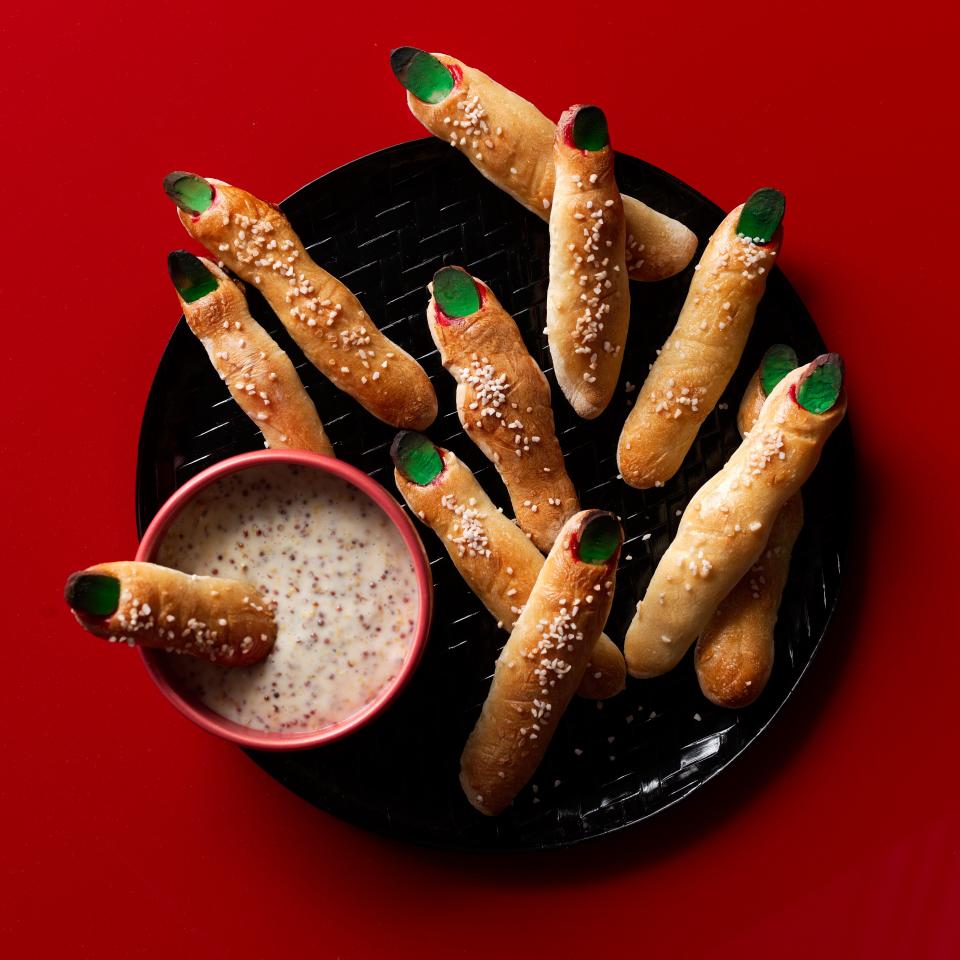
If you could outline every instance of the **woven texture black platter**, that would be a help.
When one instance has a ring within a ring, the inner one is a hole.
[[[460,579],[435,535],[417,522],[434,570],[436,605],[431,639],[419,670],[392,708],[369,726],[340,742],[306,752],[250,754],[266,771],[316,806],[366,828],[416,843],[462,849],[536,849],[568,845],[634,824],[673,804],[719,772],[758,737],[792,692],[820,643],[836,600],[844,565],[852,492],[852,441],[845,424],[829,442],[822,462],[805,490],[806,524],[797,546],[777,625],[777,658],[769,686],[753,706],[735,713],[712,706],[700,694],[690,655],[665,678],[628,682],[626,692],[603,704],[574,699],[534,780],[499,819],[484,818],[466,803],[457,780],[459,755],[485,695],[497,654],[506,637]],[[623,422],[647,367],[675,322],[694,268],[660,284],[631,284],[632,318],[620,385],[607,411],[595,421],[581,421],[556,387],[544,335],[548,256],[547,225],[490,184],[450,147],[432,138],[403,144],[353,162],[309,184],[280,205],[314,258],[351,288],[386,334],[420,360],[435,384],[441,411],[428,435],[466,461],[497,504],[509,511],[509,501],[497,475],[462,432],[455,412],[453,379],[442,368],[425,323],[426,285],[442,264],[459,264],[487,282],[518,322],[527,344],[551,380],[558,434],[583,506],[612,509],[623,518],[626,540],[608,632],[619,644],[657,561],[675,534],[680,513],[699,486],[721,466],[740,442],[734,421],[740,396],[767,345],[790,342],[804,361],[826,349],[812,320],[779,269],[772,272],[743,361],[720,406],[707,420],[680,473],[661,489],[635,491],[618,479],[614,449]],[[143,418],[137,474],[137,523],[141,535],[163,501],[183,482],[225,457],[262,447],[259,433],[234,403],[181,318],[160,363]],[[396,431],[375,420],[310,366],[256,291],[247,289],[252,313],[291,355],[339,456],[394,490],[388,447]],[[691,226],[704,244],[724,213],[684,183],[635,158],[618,154],[616,172],[621,189]]]

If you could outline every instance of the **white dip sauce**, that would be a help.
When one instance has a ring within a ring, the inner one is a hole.
[[[364,494],[341,479],[308,468],[277,464],[245,469],[222,478],[201,491],[173,522],[160,545],[157,562],[189,573],[236,578],[254,583],[268,600],[275,601],[278,632],[275,648],[263,662],[247,668],[226,668],[188,656],[169,656],[168,666],[185,690],[222,716],[252,729],[283,732],[314,730],[349,718],[371,701],[400,670],[414,637],[418,594],[414,568],[403,539],[391,520]]]

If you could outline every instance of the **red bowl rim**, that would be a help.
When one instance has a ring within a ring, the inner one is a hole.
[[[345,480],[370,498],[392,521],[403,539],[413,564],[418,588],[417,625],[409,653],[399,673],[361,710],[344,720],[315,730],[284,733],[254,730],[224,718],[203,704],[181,694],[166,674],[159,651],[141,647],[140,653],[148,673],[163,694],[177,710],[208,732],[246,748],[265,750],[292,750],[312,747],[338,739],[363,726],[388,706],[406,684],[418,665],[429,634],[433,603],[433,588],[429,562],[423,545],[410,519],[397,502],[383,486],[356,468],[340,460],[304,451],[286,450],[265,450],[236,455],[209,467],[176,490],[159,509],[144,534],[136,554],[136,561],[152,562],[169,526],[180,512],[201,490],[225,476],[250,467],[273,464],[294,464],[328,473]]]

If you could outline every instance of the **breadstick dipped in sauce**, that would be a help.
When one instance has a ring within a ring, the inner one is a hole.
[[[210,260],[179,250],[169,254],[168,269],[190,329],[202,343],[214,367],[240,407],[262,432],[266,446],[278,449],[301,449],[329,456],[335,455],[316,410],[308,396],[288,356],[250,314],[242,290]]]
[[[159,649],[204,659],[223,666],[248,666],[264,659],[272,649],[278,633],[272,603],[266,601],[255,587],[245,582],[217,577],[198,577],[151,563],[123,561],[95,565],[70,576],[65,586],[65,598],[79,623],[88,631],[111,642]]]
[[[391,447],[397,487],[412,512],[436,533],[462,577],[503,629],[511,631],[529,596],[545,559],[526,535],[493,504],[469,468],[450,451],[435,447],[427,437],[413,432],[400,432]],[[622,691],[625,685],[626,669],[622,653],[605,634],[601,634],[592,651],[577,693],[588,699],[606,699]]]
[[[685,509],[675,538],[661,559],[626,635],[625,652],[629,674],[641,678],[657,676],[673,668],[706,627],[722,600],[761,557],[775,519],[790,498],[796,494],[816,466],[825,443],[844,416],[846,405],[843,389],[843,363],[838,354],[826,354],[787,375],[768,396],[753,428],[721,471],[703,485]]]
[[[391,69],[406,90],[409,110],[432,134],[458,148],[484,176],[538,216],[549,219],[555,188],[553,145],[556,126],[532,104],[479,71],[443,53],[431,54],[413,47],[400,47],[391,52]],[[626,224],[626,261],[632,280],[657,281],[676,274],[689,263],[697,248],[697,237],[686,226],[625,195],[623,201]]]
[[[783,193],[770,187],[756,191],[744,204],[732,210],[715,231],[697,267],[677,323],[649,371],[621,433],[617,452],[618,466],[625,482],[639,488],[661,486],[678,471],[702,424],[717,403],[738,365],[768,278],[782,241],[782,222],[785,203]]]
[[[506,486],[518,523],[540,551],[548,552],[565,520],[579,510],[578,496],[565,469],[563,453],[556,436],[548,381],[526,348],[513,318],[505,311],[487,286],[458,267],[443,267],[434,277],[426,316],[444,367],[458,380],[456,396],[458,414],[465,431],[496,468]]]
[[[209,180],[191,173],[175,172],[165,177],[164,189],[177,206],[181,221],[188,232],[239,277],[259,289],[311,363],[336,385],[378,418],[394,426],[423,429],[436,419],[437,403],[433,387],[421,366],[407,353],[381,333],[349,288],[313,261],[280,209],[220,180]]]
[[[591,652],[602,631],[612,603],[616,570],[623,534],[615,515],[603,511],[591,510],[579,512],[566,523],[538,575],[530,597],[498,659],[491,687],[479,718],[462,753],[460,781],[468,800],[479,812],[493,816],[503,811],[535,772],[548,747],[562,715],[581,682]]]
[[[578,415],[591,420],[607,407],[618,381],[630,318],[630,295],[625,259],[625,233],[623,204],[613,173],[613,157],[603,111],[592,105],[573,106],[560,117],[554,145],[556,184],[550,215],[550,275],[547,302],[547,331],[551,355],[559,385]]]
[[[721,603],[697,641],[695,649],[695,666],[701,690],[708,699],[720,706],[738,708],[752,703],[762,692],[770,676],[774,659],[774,631],[783,591],[788,575],[792,550],[803,524],[802,494],[798,492],[787,501],[774,520],[762,555]],[[768,350],[745,392],[738,412],[738,425],[742,436],[746,436],[758,418],[763,402],[779,381],[798,365],[797,355],[789,346],[778,344]]]

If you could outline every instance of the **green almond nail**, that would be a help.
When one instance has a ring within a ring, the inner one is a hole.
[[[467,272],[457,267],[443,267],[435,275],[433,281],[433,295],[443,313],[452,318],[462,318],[477,312],[480,308],[480,296],[476,283]]]
[[[436,447],[425,435],[411,431],[401,431],[394,439],[390,453],[396,467],[407,479],[418,485],[423,486],[433,481],[443,471],[443,461]]]
[[[96,616],[109,616],[118,609],[120,598],[120,581],[115,577],[107,575],[79,572],[68,577],[64,593],[66,601],[71,608],[80,612]]]
[[[574,118],[571,136],[574,144],[577,148],[588,151],[600,151],[609,145],[609,138],[606,118],[602,109],[592,105],[579,107]]]
[[[770,187],[757,190],[746,201],[740,215],[737,226],[737,233],[759,243],[767,243],[771,241],[782,221],[785,210],[785,196],[781,191]]]
[[[431,54],[413,47],[401,47],[393,50],[390,56],[391,68],[402,85],[418,99],[425,103],[434,104],[441,102],[454,87],[454,79],[449,69]]]
[[[164,189],[168,196],[176,203],[179,208],[192,215],[200,214],[208,209],[213,201],[214,190],[211,184],[203,178],[188,172],[177,171],[169,174],[164,178]]]
[[[168,269],[170,277],[176,289],[185,302],[192,303],[200,299],[218,288],[218,280],[208,269],[200,259],[187,251],[179,250],[170,253],[168,257]]]
[[[844,373],[844,364],[839,354],[830,353],[822,355],[812,362],[797,384],[796,397],[798,404],[811,413],[820,414],[827,412],[834,406],[843,387]]]
[[[606,563],[618,550],[622,541],[622,529],[615,516],[606,512],[596,511],[582,524],[575,553],[582,562],[597,565]]]
[[[780,344],[775,344],[766,351],[760,365],[760,382],[764,395],[768,396],[782,379],[799,365],[797,354],[790,345]]]

